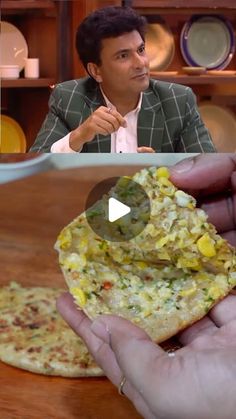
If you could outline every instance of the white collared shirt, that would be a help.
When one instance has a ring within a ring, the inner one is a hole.
[[[121,127],[115,132],[111,134],[111,153],[137,153],[137,149],[138,145],[137,140],[137,127],[138,115],[141,108],[142,98],[142,91],[140,95],[139,101],[136,108],[125,115],[124,117],[127,123],[127,127],[125,128]],[[70,148],[69,142],[70,132],[68,134],[53,144],[51,148],[51,153],[75,153],[77,152]],[[114,108],[114,106],[108,99],[105,95],[102,89],[101,90],[102,94],[104,98],[106,105],[110,108]]]

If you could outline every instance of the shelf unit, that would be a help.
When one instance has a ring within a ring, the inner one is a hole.
[[[234,33],[236,36],[236,4],[235,0],[192,0],[188,1],[184,0],[125,0],[123,4],[134,8],[140,14],[146,16],[148,22],[153,23],[158,22],[162,18],[167,24],[173,33],[175,45],[175,52],[173,60],[167,69],[160,74],[157,72],[151,72],[151,77],[156,79],[190,86],[196,95],[199,104],[206,101],[216,105],[222,106],[231,111],[230,115],[235,115],[236,122],[236,74],[212,75],[214,74],[194,75],[187,75],[181,67],[187,66],[182,55],[180,45],[180,37],[182,29],[185,23],[192,15],[222,15],[231,22],[234,29]],[[234,53],[231,61],[225,70],[232,70],[236,73],[236,53]],[[214,141],[214,131],[212,131],[212,136]],[[224,152],[228,151],[226,146]],[[235,142],[234,137],[231,142]]]
[[[32,87],[36,88],[43,87],[49,87],[54,85],[56,80],[55,78],[48,78],[44,77],[46,78],[38,78],[37,80],[20,78],[21,79],[5,79],[1,81],[1,84],[2,88],[25,88]]]
[[[6,0],[2,0],[1,5],[2,3],[2,8],[5,12],[6,10],[11,11],[17,11],[21,10],[25,11],[31,9],[41,9],[54,8],[54,4],[52,0]]]
[[[192,0],[188,2],[185,0],[126,0],[122,4],[132,7],[139,13],[145,16],[149,22],[153,23],[160,17],[165,21],[170,28],[173,34],[175,42],[175,55],[172,62],[166,71],[166,74],[160,75],[152,71],[151,76],[157,79],[183,84],[190,86],[196,94],[198,103],[206,99],[218,105],[229,106],[236,116],[236,75],[202,75],[196,76],[184,74],[182,67],[187,65],[184,60],[180,48],[180,35],[183,25],[191,16],[196,14],[209,15],[222,15],[230,21],[236,34],[236,2],[233,0]],[[231,61],[225,70],[236,70],[236,52]],[[170,72],[177,71],[178,75],[168,75],[168,71]]]
[[[229,84],[234,83],[236,79],[235,75],[218,75],[215,76],[211,75],[195,75],[197,76],[187,75],[183,74],[171,75],[171,77],[168,77],[168,72],[167,70],[166,75],[158,74],[158,72],[152,72],[150,73],[151,77],[165,80],[166,79],[171,79],[172,82],[176,83],[194,85],[198,84],[202,85],[209,84]]]
[[[159,11],[163,11],[173,13],[173,9],[177,13],[199,13],[209,11],[212,13],[218,13],[227,10],[236,10],[235,0],[191,0],[188,2],[185,0],[126,0],[122,4],[130,6],[145,12],[146,13],[155,13]]]
[[[42,123],[48,110],[48,101],[52,86],[56,83],[71,78],[71,61],[68,43],[70,44],[70,19],[71,13],[70,11],[71,3],[66,1],[38,0],[3,0],[1,4],[2,8],[2,20],[10,22],[18,28],[24,36],[28,45],[29,57],[38,57],[40,62],[40,79],[25,79],[22,71],[19,79],[6,79],[1,81],[2,97],[1,112],[14,118],[21,126],[26,136],[27,142],[27,150],[32,145]]]
[[[205,96],[212,97],[214,102],[214,95],[221,96],[223,97],[222,101],[225,102],[227,97],[230,96],[230,97],[235,96],[235,106],[236,104],[236,75],[230,75],[225,76],[221,75],[217,76],[209,75],[200,75],[196,76],[181,74],[174,75],[168,76],[168,70],[165,75],[159,75],[158,72],[151,72],[150,74],[152,78],[175,83],[186,85],[191,87],[195,91],[196,95],[200,98]],[[207,86],[207,91],[205,90]]]

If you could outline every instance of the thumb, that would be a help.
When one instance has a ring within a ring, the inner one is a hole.
[[[220,191],[226,187],[230,181],[231,176],[236,167],[236,156],[233,154],[201,154],[195,157],[191,157],[183,160],[170,168],[171,177],[171,181],[177,186],[184,189],[190,189],[194,190],[207,189]]]
[[[94,334],[111,346],[116,358],[118,365],[128,381],[140,392],[142,390],[143,397],[150,398],[150,388],[156,389],[156,369],[160,368],[160,371],[163,367],[163,359],[169,360],[164,350],[153,342],[147,334],[141,329],[134,325],[130,322],[118,316],[102,315],[94,321],[91,327]]]

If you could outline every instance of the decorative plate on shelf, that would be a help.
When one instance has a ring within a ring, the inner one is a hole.
[[[209,130],[212,137],[213,142],[218,152],[236,152],[236,116],[231,110],[226,107],[215,105],[210,102],[201,102],[199,105],[199,110],[202,118],[206,126]]]
[[[25,64],[25,60],[28,56],[28,47],[26,41],[24,37],[17,27],[8,22],[2,21],[0,23],[1,27],[0,38],[0,66],[7,65],[19,65],[19,72],[24,68]]]
[[[235,40],[233,27],[227,19],[221,16],[215,16],[207,15],[205,16],[193,15],[190,20],[186,22],[182,29],[180,39],[180,46],[183,57],[187,64],[191,66],[200,66],[205,67],[208,69],[223,69],[228,65],[232,58],[235,51]]]
[[[149,23],[147,27],[147,32],[145,37],[146,43],[146,51],[150,61],[150,71],[154,71],[163,70],[167,69],[171,63],[173,59],[175,51],[175,47],[174,38],[172,33],[169,27],[164,23]]]
[[[1,131],[0,148],[0,152],[3,153],[24,153],[26,150],[26,139],[23,131],[19,124],[13,119],[5,115],[1,115]]]

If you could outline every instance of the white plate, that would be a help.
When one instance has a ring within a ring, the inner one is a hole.
[[[16,163],[4,163],[4,159],[7,155],[2,154],[2,163],[0,157],[0,184],[4,183],[18,179],[38,173],[52,168],[51,161],[51,153],[46,153],[40,154],[40,152],[36,158],[33,152],[34,158],[28,160],[15,162]],[[20,154],[15,154],[15,156],[20,158]],[[14,159],[14,154],[13,157]]]
[[[18,65],[20,72],[24,68],[25,64],[25,60],[28,56],[28,47],[25,39],[21,32],[12,24],[1,20],[0,47],[0,65]]]
[[[164,70],[168,68],[172,61],[174,56],[175,51],[175,47],[174,38],[172,33],[170,29],[166,24],[162,23],[156,23],[152,24],[150,23],[147,27],[147,32],[145,37],[146,43],[146,51],[150,61],[150,70],[153,71]]]
[[[222,69],[226,67],[232,59],[235,49],[234,32],[231,23],[226,19],[220,16],[194,16],[187,22],[186,22],[181,32],[180,42],[181,50],[183,56],[188,65],[193,66],[202,66],[208,69]]]
[[[199,110],[202,118],[205,124],[209,130],[216,148],[218,152],[236,152],[236,115],[228,108],[212,104],[209,102],[203,102],[199,104]]]

